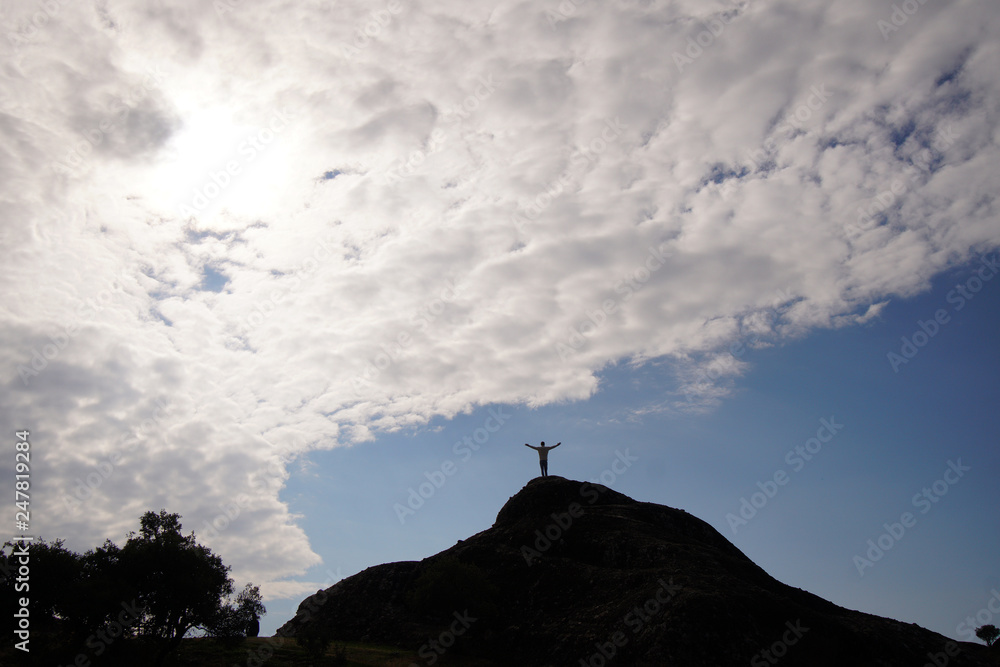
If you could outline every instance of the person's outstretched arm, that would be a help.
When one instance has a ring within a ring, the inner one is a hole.
[[[531,444],[525,443],[525,447],[526,446],[533,449],[537,450],[539,448],[529,445]]]
[[[555,445],[550,448],[555,448],[561,445],[561,442],[560,442]]]

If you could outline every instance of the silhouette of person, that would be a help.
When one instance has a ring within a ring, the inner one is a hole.
[[[559,446],[561,442],[557,443],[557,445],[549,447],[546,446],[543,440],[538,448],[525,443],[526,446],[537,451],[539,456],[539,461],[542,477],[547,477],[547,458],[549,450],[553,449]]]

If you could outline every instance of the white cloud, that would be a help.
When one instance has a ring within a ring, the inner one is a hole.
[[[122,538],[145,509],[168,507],[196,532],[246,493],[239,517],[209,541],[238,572],[276,594],[319,559],[278,495],[287,473],[282,462],[264,485],[250,486],[277,457],[334,446],[494,401],[537,404],[586,397],[598,388],[595,372],[618,360],[668,360],[678,369],[677,393],[655,409],[704,408],[724,398],[748,365],[730,352],[733,344],[771,345],[815,329],[868,321],[892,298],[916,294],[936,273],[996,246],[1000,231],[991,204],[1000,168],[997,144],[998,11],[986,3],[926,4],[885,40],[876,23],[887,12],[866,2],[581,3],[564,21],[548,21],[557,4],[509,3],[499,6],[406,2],[387,20],[378,7],[340,2],[240,4],[219,15],[209,3],[64,5],[37,30],[4,44],[0,112],[3,242],[9,265],[0,299],[5,423],[31,424],[51,463],[37,483],[42,532],[87,549],[100,535]],[[66,510],[62,497],[116,451],[122,459],[78,510]],[[39,5],[23,1],[6,7],[4,32],[23,30]],[[196,190],[212,202],[193,217],[179,214],[180,202],[196,207]],[[691,63],[677,67],[690,39],[705,43]],[[222,275],[221,290],[205,290],[206,268]],[[38,375],[21,376],[37,350]]]

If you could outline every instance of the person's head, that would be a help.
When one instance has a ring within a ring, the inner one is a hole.
[[[542,441],[540,446],[544,447],[545,446],[545,442],[543,441]]]

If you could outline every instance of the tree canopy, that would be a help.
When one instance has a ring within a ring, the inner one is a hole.
[[[975,632],[976,636],[991,646],[1000,636],[1000,629],[991,624],[978,627]]]
[[[29,597],[33,632],[32,653],[45,650],[50,660],[72,663],[77,655],[83,654],[89,660],[106,655],[153,657],[157,665],[193,631],[228,642],[240,641],[265,610],[258,587],[250,583],[236,595],[228,566],[206,546],[198,544],[194,534],[183,535],[179,515],[164,510],[142,514],[139,533],[131,532],[122,548],[110,541],[81,555],[65,548],[63,541],[46,542],[41,540],[26,547],[31,568],[30,591],[15,593],[16,560],[13,543],[4,544],[0,552],[0,588],[11,605],[20,595]]]

